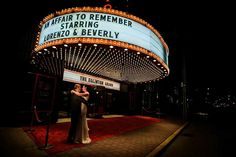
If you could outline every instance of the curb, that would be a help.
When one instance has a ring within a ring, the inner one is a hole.
[[[165,140],[160,144],[151,152],[145,157],[155,157],[170,143],[183,129],[190,123],[188,122],[185,123],[178,129]]]

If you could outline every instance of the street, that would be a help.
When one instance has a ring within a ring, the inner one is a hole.
[[[161,157],[215,157],[232,156],[233,152],[235,148],[235,143],[236,138],[235,133],[236,129],[234,128],[235,124],[234,119],[236,113],[230,112],[231,113],[227,113],[214,115],[214,117],[207,118],[201,117],[195,118],[191,120],[188,126],[166,147],[158,156]]]

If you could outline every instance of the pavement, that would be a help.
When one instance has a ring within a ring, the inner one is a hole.
[[[157,156],[160,157],[218,157],[225,157],[234,156],[235,152],[236,130],[235,124],[236,114],[236,110],[232,108],[231,109],[221,108],[216,112],[210,112],[210,114],[197,114],[193,114],[189,119],[190,122],[186,128],[178,134],[178,136]]]
[[[127,132],[123,134],[92,143],[82,147],[72,149],[68,151],[55,154],[51,155],[47,154],[45,150],[37,148],[37,146],[27,134],[21,127],[0,127],[0,149],[2,157],[48,157],[46,156],[55,157],[113,157],[154,157],[158,155],[180,132],[187,126],[188,122],[177,119],[164,116],[160,118],[161,122],[150,125],[133,131]]]

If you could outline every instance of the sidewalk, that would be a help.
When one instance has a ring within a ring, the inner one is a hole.
[[[122,134],[117,136],[92,143],[83,147],[75,148],[71,150],[53,155],[49,155],[52,157],[63,157],[67,156],[74,157],[121,157],[153,157],[157,154],[185,127],[187,123],[184,123],[179,120],[163,117],[165,118],[161,118],[161,122],[139,129]],[[22,156],[37,157],[42,157],[49,156],[46,152],[38,148],[23,130],[22,128],[0,127],[0,138],[1,142],[0,145],[1,156],[8,157]]]

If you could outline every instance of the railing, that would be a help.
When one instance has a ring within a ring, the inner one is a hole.
[[[162,114],[163,115],[165,114],[161,112],[160,109],[161,108],[156,108],[155,110],[151,108],[145,108],[143,105],[141,113],[143,115],[156,116],[160,118]]]

